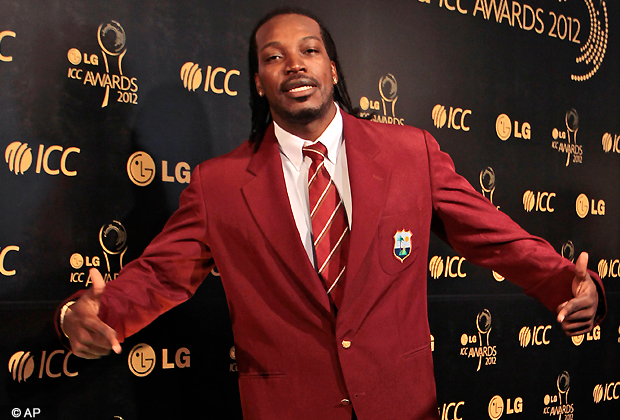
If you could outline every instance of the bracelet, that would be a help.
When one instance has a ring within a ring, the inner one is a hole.
[[[64,325],[64,319],[67,312],[70,306],[77,302],[75,301],[70,301],[65,304],[61,309],[60,314],[60,323],[59,321],[61,331],[62,331],[66,338],[70,338],[69,337],[64,330],[63,323]]]

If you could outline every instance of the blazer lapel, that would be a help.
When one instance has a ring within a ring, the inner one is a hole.
[[[322,283],[309,259],[301,241],[297,227],[294,220],[286,187],[278,143],[274,135],[273,124],[266,132],[260,147],[251,160],[246,169],[256,176],[242,188],[243,194],[250,210],[257,224],[281,260],[291,271],[294,278],[302,289],[310,296],[314,296],[321,306],[330,311],[329,299]]]
[[[365,258],[372,241],[376,235],[381,214],[384,210],[391,171],[374,160],[380,150],[354,118],[343,112],[344,134],[346,145],[347,161],[352,197],[352,223],[350,248],[347,268],[348,272],[345,285],[345,295],[343,306],[353,303],[364,286],[364,282],[356,281],[356,275]]]

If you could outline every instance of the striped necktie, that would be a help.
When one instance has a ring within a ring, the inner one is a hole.
[[[344,204],[329,173],[325,167],[324,160],[327,154],[327,149],[322,143],[318,142],[302,148],[303,154],[312,160],[308,176],[309,205],[312,224],[313,240],[316,262],[316,269],[335,305],[338,308],[342,300],[343,288],[349,248],[349,226]]]

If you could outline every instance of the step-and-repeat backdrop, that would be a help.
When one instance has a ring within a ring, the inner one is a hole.
[[[247,138],[250,127],[247,53],[250,30],[264,13],[281,3],[270,1],[150,0],[146,1],[0,0],[0,186],[0,363],[1,418],[118,419],[210,418],[241,419],[234,346],[224,293],[217,271],[208,276],[193,299],[169,312],[124,343],[122,353],[95,361],[80,360],[58,342],[51,323],[55,306],[71,293],[89,286],[89,267],[96,267],[112,282],[124,265],[138,256],[171,215],[195,165],[231,150]],[[583,250],[590,253],[589,267],[599,273],[608,291],[609,313],[605,321],[587,335],[567,339],[555,321],[555,316],[496,273],[476,267],[433,236],[429,257],[429,314],[436,370],[439,412],[441,420],[500,419],[575,419],[616,418],[620,413],[620,201],[620,5],[610,0],[463,0],[315,1],[310,6],[329,26],[338,47],[353,102],[379,123],[414,125],[428,130],[453,157],[458,171],[491,202],[532,233],[546,238],[562,256],[573,261]],[[308,6],[304,1],[288,1],[287,5]],[[406,171],[408,162],[394,162]]]

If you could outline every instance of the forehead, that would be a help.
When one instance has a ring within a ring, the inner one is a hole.
[[[320,28],[317,22],[306,16],[294,14],[287,14],[285,15],[279,15],[274,17],[262,25],[258,30],[256,34],[256,42],[259,51],[270,44],[282,44],[288,41],[297,41],[309,37],[315,37],[322,41]]]

